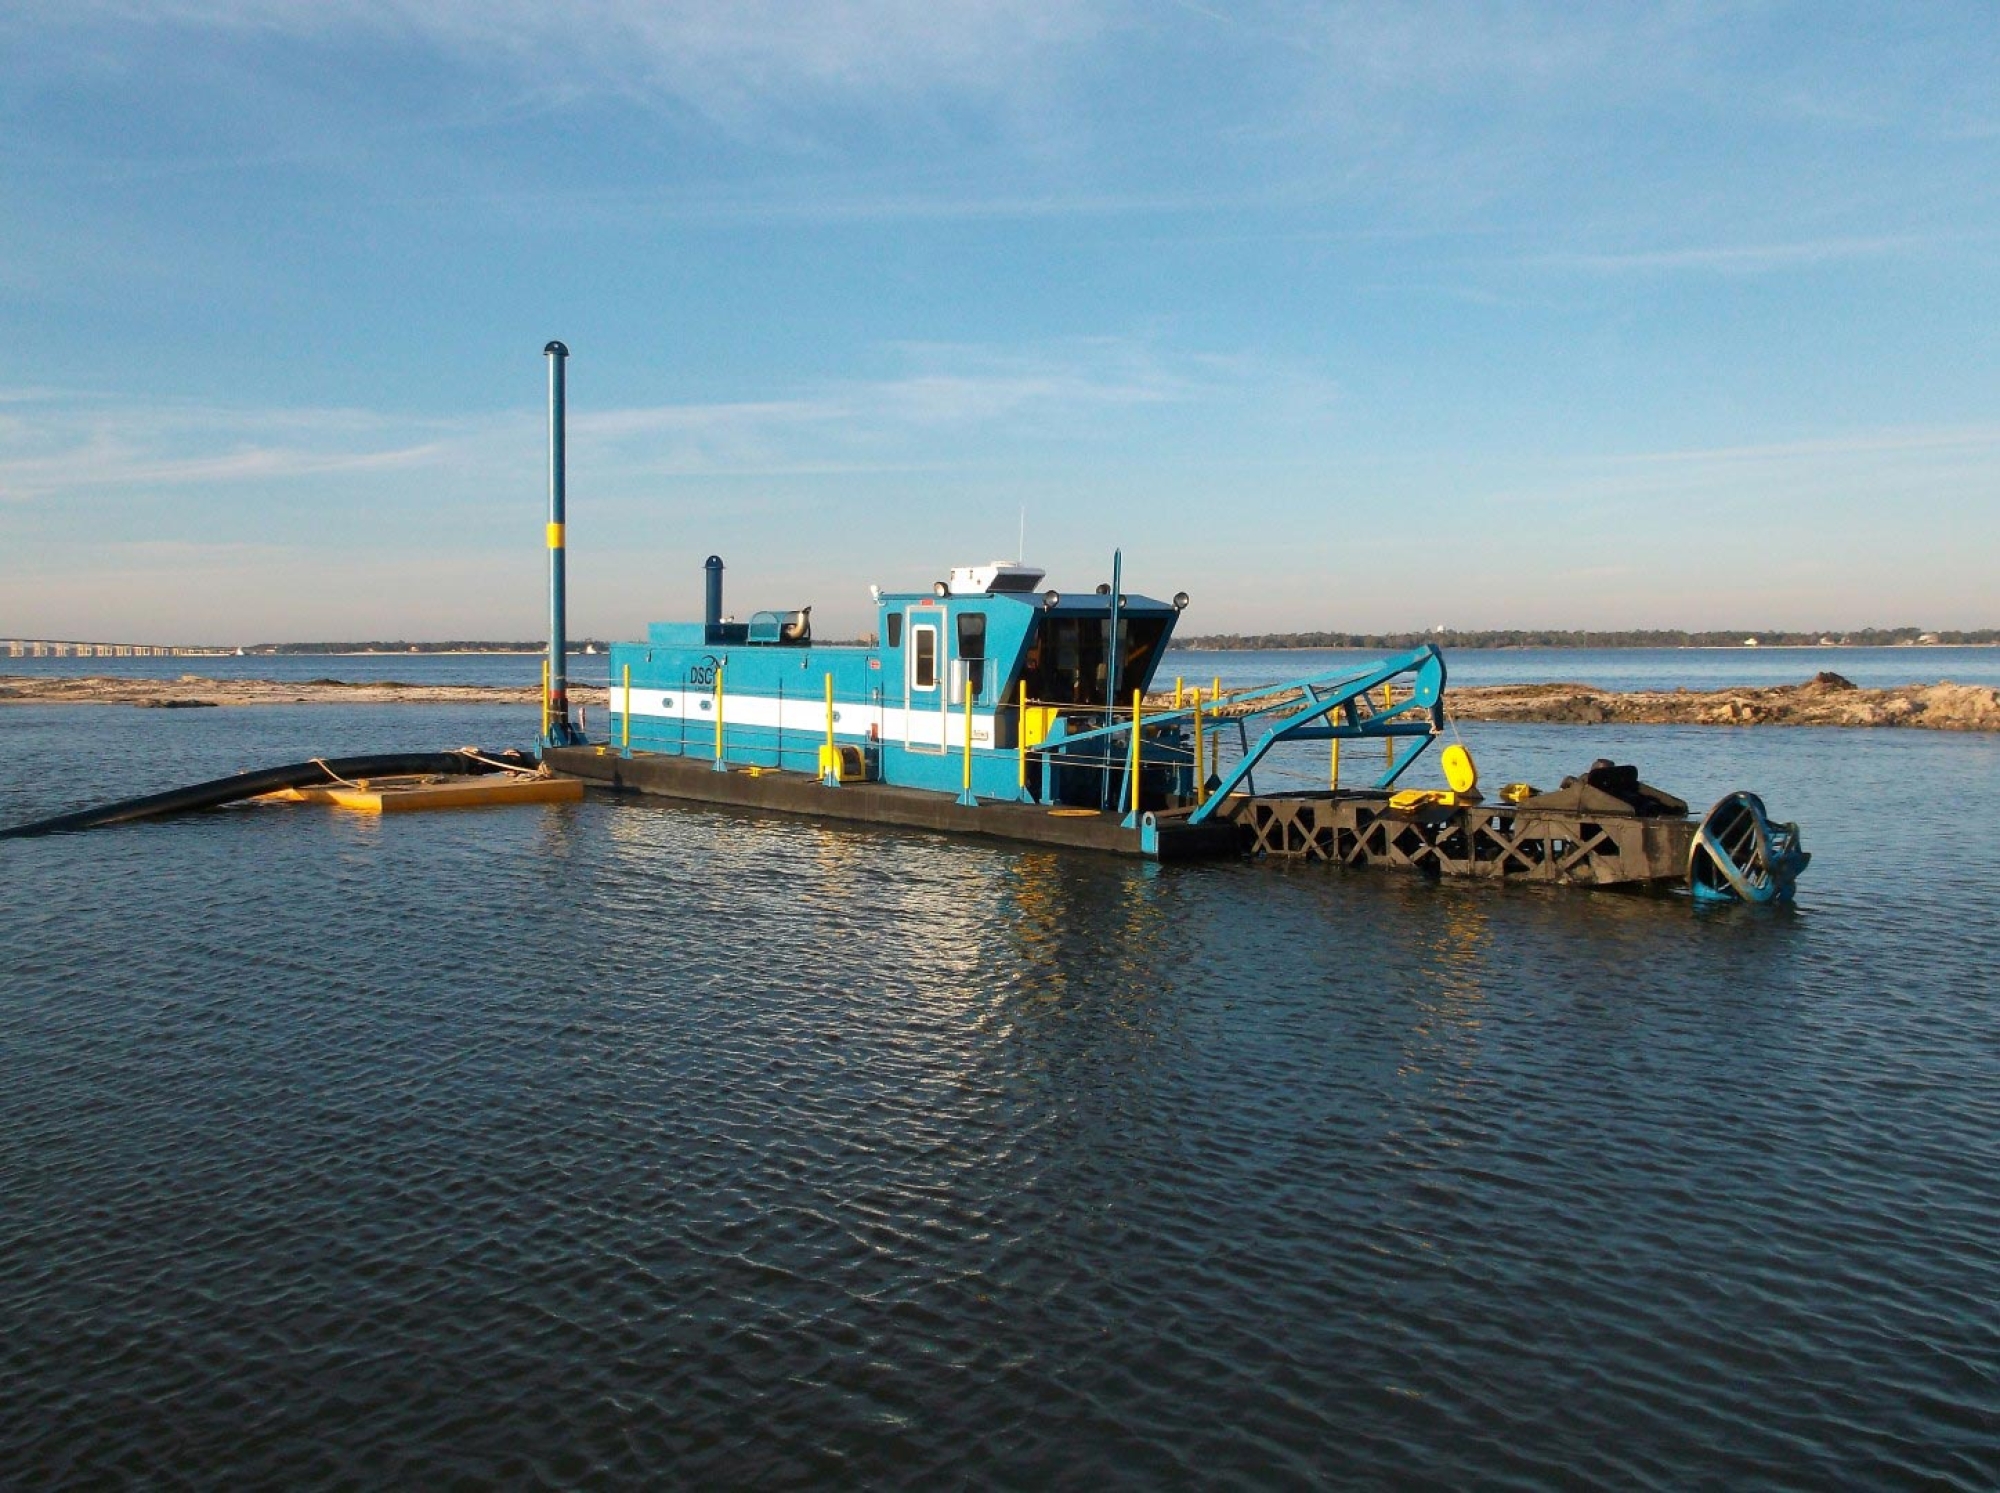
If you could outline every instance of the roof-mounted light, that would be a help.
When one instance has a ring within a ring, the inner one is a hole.
[[[1189,604],[1191,597],[1184,591],[1176,592],[1172,599],[1172,604],[1176,612],[1184,611]]]

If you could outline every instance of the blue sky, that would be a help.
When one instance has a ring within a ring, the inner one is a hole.
[[[1095,585],[1122,544],[1129,586],[1194,595],[1187,631],[1547,626],[2000,625],[2000,6],[1975,4],[1362,5],[1170,0],[627,3],[16,2],[0,22],[0,635],[232,642],[339,637],[534,636],[542,626],[544,341],[570,344],[571,630],[616,636],[698,610],[702,557],[726,556],[732,609],[813,603],[823,628],[861,628],[868,585],[922,587],[950,566],[1012,554],[1025,509],[1028,557],[1066,587]]]

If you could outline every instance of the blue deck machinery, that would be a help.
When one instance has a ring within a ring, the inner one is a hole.
[[[1110,580],[1084,592],[1044,588],[1045,573],[1016,559],[954,568],[925,590],[872,591],[874,636],[851,643],[816,639],[810,605],[752,612],[741,622],[725,610],[723,559],[706,558],[701,621],[651,623],[645,639],[611,645],[608,739],[592,745],[570,720],[564,669],[563,344],[550,342],[550,643],[540,753],[550,768],[605,789],[1172,859],[1247,853],[1416,870],[1426,874],[1599,886],[1685,881],[1705,857],[1758,843],[1747,830],[1701,838],[1679,800],[1593,772],[1555,792],[1487,803],[1462,746],[1445,750],[1448,790],[1396,791],[1399,780],[1445,730],[1445,660],[1433,645],[1363,665],[1237,692],[1154,689],[1187,594],[1164,600],[1123,590],[1123,555],[1113,554]],[[1788,825],[1789,839],[1751,875],[1703,874],[1699,894],[1782,901],[1805,860]],[[1259,791],[1258,770],[1311,749],[1332,768],[1326,788]],[[1380,744],[1382,769],[1366,787],[1339,786],[1339,749],[1348,744]]]

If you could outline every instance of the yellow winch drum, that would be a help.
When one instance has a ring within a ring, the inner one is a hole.
[[[829,747],[823,743],[819,748],[819,774],[823,779],[831,772],[838,783],[873,781],[875,776],[869,756],[860,746],[844,743]]]

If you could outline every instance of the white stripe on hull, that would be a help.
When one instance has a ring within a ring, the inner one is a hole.
[[[948,713],[936,708],[906,709],[900,705],[836,703],[835,737],[837,741],[857,742],[868,739],[871,725],[882,742],[935,748],[964,747],[966,722],[962,709]],[[722,704],[725,731],[738,726],[824,737],[827,722],[824,696],[795,698],[726,693]],[[630,709],[635,727],[647,720],[685,723],[689,743],[712,739],[715,719],[713,695],[705,691],[664,690],[633,687],[630,692]],[[971,721],[974,748],[986,748],[992,744],[994,713],[975,710]],[[626,693],[621,685],[610,689],[610,710],[620,714],[626,709]]]

